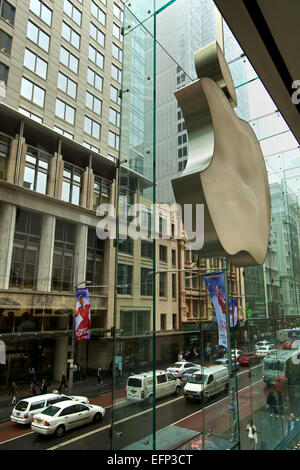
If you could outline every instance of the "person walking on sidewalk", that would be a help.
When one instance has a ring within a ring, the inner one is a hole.
[[[100,366],[97,371],[97,384],[100,385],[103,383],[102,372],[102,370]]]
[[[47,382],[45,378],[42,381],[40,388],[41,394],[46,394],[47,392]]]
[[[59,385],[59,393],[63,392],[62,391],[63,386],[66,392],[69,388],[67,384],[66,376],[65,372],[63,372],[61,378]]]
[[[12,397],[11,404],[11,405],[15,405],[17,401],[16,395],[17,393],[17,388],[18,390],[16,383],[14,382],[12,382],[12,384],[9,390],[8,395]]]
[[[276,417],[278,417],[278,410],[277,401],[275,396],[272,390],[271,390],[268,395],[267,398],[267,410],[271,411],[270,412],[270,416],[272,417],[272,413],[276,413]]]
[[[257,430],[252,420],[250,420],[247,425],[246,430],[248,433],[248,437],[250,441],[251,445],[251,450],[255,450],[257,442]]]

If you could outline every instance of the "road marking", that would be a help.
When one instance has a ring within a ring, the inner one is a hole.
[[[14,437],[9,439],[5,441],[1,441],[0,444],[1,445],[5,443],[9,442],[13,440],[19,439],[20,438],[34,433],[34,431],[30,431],[30,432],[22,434],[19,436]]]
[[[102,431],[111,427],[111,423],[99,429],[91,431],[85,434],[79,436],[47,449],[45,450],[55,450],[59,448],[63,447],[79,440]],[[147,413],[152,412],[152,408],[144,411],[115,422],[115,425],[120,424],[124,422],[129,420]],[[203,408],[175,422],[169,425],[175,425],[182,421],[191,417],[199,413],[203,412]],[[170,404],[174,402],[185,398],[181,396],[160,405],[155,408],[157,409]],[[223,401],[228,400],[228,396],[222,399],[205,407],[205,410],[222,402]],[[261,379],[237,391],[239,393],[256,384],[262,381]]]

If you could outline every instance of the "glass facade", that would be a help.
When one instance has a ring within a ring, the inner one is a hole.
[[[300,370],[297,350],[300,339],[300,249],[299,242],[300,148],[288,126],[225,22],[209,0],[133,0],[108,6],[104,0],[91,1],[90,22],[84,31],[83,3],[65,0],[63,5],[62,44],[57,45],[57,62],[66,66],[53,77],[48,52],[51,42],[50,30],[56,15],[41,0],[30,0],[20,84],[21,99],[42,109],[49,94],[45,79],[50,75],[55,88],[52,101],[53,122],[45,127],[31,112],[24,110],[1,121],[0,133],[0,222],[6,229],[0,233],[0,338],[7,345],[6,363],[0,365],[0,386],[5,387],[14,380],[23,385],[28,382],[28,367],[34,367],[39,378],[45,377],[56,387],[62,371],[66,371],[71,393],[90,396],[90,401],[107,408],[96,442],[90,434],[88,448],[100,450],[164,450],[293,449],[299,441],[298,433]],[[271,206],[271,228],[267,256],[263,265],[237,268],[220,256],[204,257],[200,251],[191,250],[173,206],[174,198],[171,181],[185,169],[189,155],[189,138],[183,114],[174,96],[175,91],[196,81],[193,52],[215,40],[219,42],[229,65],[238,99],[237,116],[250,124],[261,146],[268,174]],[[224,311],[227,322],[227,349],[221,345],[215,311],[202,274],[224,274]],[[89,288],[91,315],[91,333],[88,342],[75,339],[75,291],[79,286]],[[0,0],[0,15],[13,24],[15,8]],[[257,430],[257,440],[251,441],[246,427],[251,419]],[[229,326],[230,308],[236,301],[235,324]],[[79,76],[85,59],[89,61],[83,84]],[[11,43],[1,30],[6,53],[10,53]],[[31,51],[32,42],[42,50]],[[54,126],[54,117],[60,120],[60,127]],[[96,382],[100,368],[103,379]],[[103,156],[109,150],[115,157]],[[109,225],[113,214],[115,224]],[[90,137],[95,145],[85,141]]]

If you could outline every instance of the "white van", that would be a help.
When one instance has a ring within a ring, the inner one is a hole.
[[[128,377],[126,390],[127,392],[127,399],[131,400],[140,401],[147,401],[148,403],[152,403],[153,393],[153,371],[151,371]],[[163,371],[156,371],[156,385],[155,394],[157,399],[164,396],[173,394],[178,395],[181,389],[181,385],[180,380],[176,378],[173,374]]]
[[[69,400],[75,400],[84,403],[88,403],[89,401],[86,397],[76,396],[68,396],[61,394],[54,393],[45,394],[29,397],[21,400],[14,406],[10,420],[13,422],[21,424],[28,424],[32,422],[33,417],[36,413],[40,412],[49,406],[62,401]]]
[[[188,400],[202,400],[204,395],[206,399],[223,391],[227,393],[229,386],[229,378],[228,369],[226,366],[220,365],[221,366],[204,367],[199,372],[195,372],[192,376],[188,381],[183,390],[185,399]]]

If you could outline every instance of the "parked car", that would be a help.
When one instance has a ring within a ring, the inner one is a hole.
[[[40,412],[35,415],[31,424],[31,429],[42,435],[49,435],[54,434],[58,437],[62,437],[67,430],[92,422],[96,423],[102,420],[105,414],[105,410],[102,407],[95,405],[79,403],[73,400],[69,400],[67,401],[59,402],[46,408],[43,412]]]
[[[68,401],[71,399],[75,400],[75,401],[87,404],[89,402],[88,398],[81,396],[72,396],[72,397],[61,394],[53,393],[46,394],[33,396],[20,400],[14,407],[11,414],[10,419],[13,422],[21,424],[27,424],[31,423],[33,416],[51,405],[61,402]]]
[[[184,388],[184,396],[186,400],[203,400],[203,397],[208,398],[219,393],[223,391],[228,392],[229,381],[228,368],[222,365],[218,366],[213,366],[204,368],[200,371],[194,373],[187,383]]]
[[[150,404],[152,403],[153,391],[153,370],[148,372],[134,375],[128,377],[126,387],[127,399],[137,401],[147,402]],[[160,397],[173,394],[178,395],[181,390],[181,385],[180,380],[170,373],[163,371],[156,371],[156,398],[160,398]]]
[[[243,352],[237,357],[237,361],[241,366],[244,365],[248,365],[248,366],[259,363],[260,359],[256,354],[255,352]]]
[[[199,365],[195,365],[195,366],[191,368],[187,371],[182,374],[181,380],[181,384],[184,385],[185,385],[194,373],[202,369],[203,368]]]
[[[223,365],[227,367],[228,367],[228,358],[224,357],[225,358],[222,358],[215,360],[215,365]],[[240,369],[240,365],[237,361],[233,359],[232,362],[232,366],[234,371],[238,371]]]
[[[267,346],[262,346],[257,350],[256,351],[256,355],[261,358],[266,357],[267,355],[271,353],[275,353],[276,351],[276,350],[273,346],[265,345]]]
[[[195,364],[182,360],[184,361],[179,361],[173,364],[166,369],[167,371],[168,372],[174,375],[175,377],[180,378],[182,377],[183,373],[196,366],[195,365]]]
[[[274,344],[269,341],[265,340],[260,340],[262,341],[258,341],[255,345],[255,350],[257,350],[264,346],[270,346],[274,347]]]

